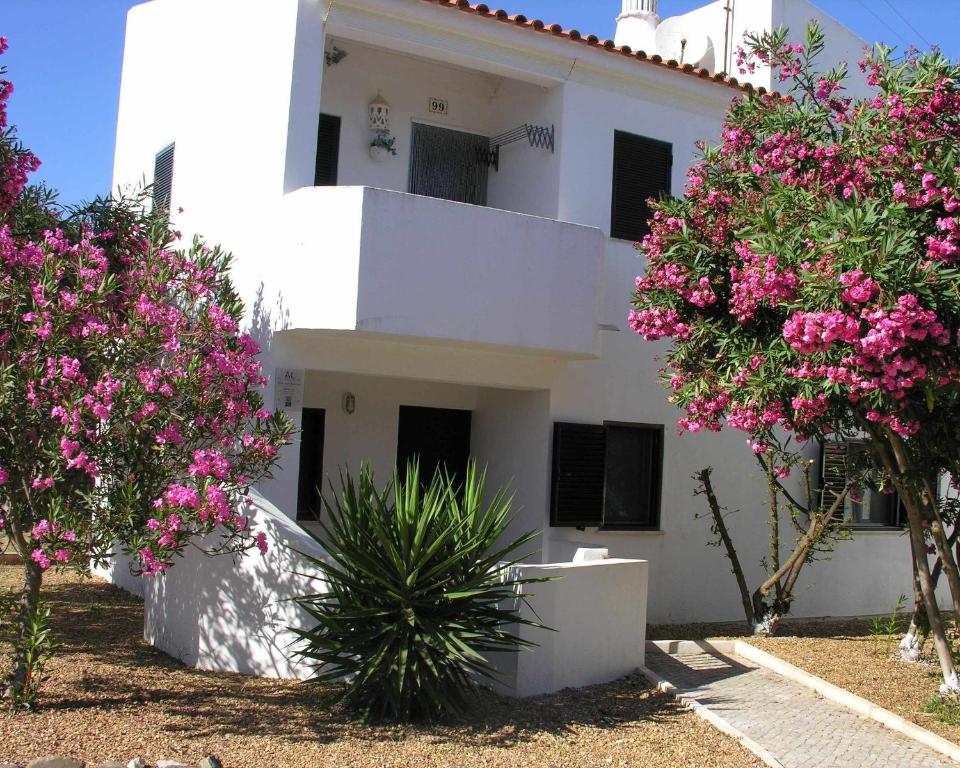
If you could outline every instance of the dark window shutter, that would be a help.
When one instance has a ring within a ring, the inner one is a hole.
[[[319,121],[314,186],[337,186],[339,150],[341,127],[341,117],[321,114]]]
[[[152,191],[154,210],[169,211],[172,193],[172,184],[174,165],[175,144],[170,144],[155,155],[154,178]]]
[[[663,428],[608,424],[606,428],[605,473],[605,486],[603,510],[603,527],[608,528],[624,528],[655,527],[659,524],[663,453]]]
[[[603,426],[582,424],[556,423],[554,427],[551,517],[551,526],[600,526],[602,519],[606,440],[606,431]]]
[[[302,412],[302,420],[300,438],[300,447],[297,514],[298,519],[315,519],[321,514],[321,487],[323,480],[323,463],[325,420],[325,410],[305,408]]]
[[[648,220],[652,214],[646,199],[671,193],[672,158],[672,144],[616,130],[614,137],[614,156],[611,223],[611,237],[640,242],[649,231]]]

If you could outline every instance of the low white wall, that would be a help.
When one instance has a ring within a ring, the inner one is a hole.
[[[318,590],[318,582],[293,572],[306,570],[304,559],[290,548],[318,556],[324,552],[310,536],[286,516],[259,496],[254,495],[255,507],[248,512],[253,530],[267,532],[269,551],[263,556],[255,550],[243,557],[209,556],[192,547],[163,575],[146,580],[144,634],[146,641],[190,666],[205,670],[237,672],[256,676],[305,680],[311,673],[310,667],[292,659],[290,645],[297,637],[287,628],[309,626],[309,616],[287,598]]]
[[[526,579],[549,578],[553,581],[523,586],[523,592],[530,595],[529,604],[521,603],[520,614],[522,618],[538,621],[550,630],[519,626],[518,633],[521,638],[537,643],[536,648],[512,654],[496,654],[493,662],[504,676],[495,689],[507,695],[523,697],[553,692],[569,687],[579,687],[612,681],[635,671],[644,664],[648,578],[647,562],[638,560],[607,559],[589,562],[514,566],[516,577]]]

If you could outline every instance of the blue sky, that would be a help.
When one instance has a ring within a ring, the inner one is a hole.
[[[109,192],[126,11],[136,0],[0,0],[0,34],[9,38],[10,50],[2,58],[15,85],[9,113],[24,142],[38,154],[44,164],[37,176],[61,191],[63,202],[71,203]],[[960,0],[816,0],[820,7],[868,40],[879,40],[896,45],[936,43],[952,58],[960,58],[960,27],[957,23]],[[606,37],[612,37],[619,0],[487,0],[489,4]],[[703,4],[707,0],[661,0],[661,16],[679,14]],[[168,93],[157,93],[157,102],[176,97],[176,83]]]

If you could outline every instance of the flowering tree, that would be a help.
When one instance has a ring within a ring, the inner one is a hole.
[[[754,452],[767,455],[781,448],[779,438],[790,431],[801,440],[863,435],[870,449],[869,475],[884,490],[897,491],[908,512],[913,556],[946,687],[959,689],[930,577],[928,541],[939,555],[956,609],[960,609],[960,574],[950,546],[934,479],[943,471],[960,478],[960,358],[957,334],[960,327],[960,158],[960,68],[936,52],[895,57],[882,47],[860,63],[876,96],[860,101],[844,96],[845,69],[816,72],[816,58],[825,45],[819,27],[807,29],[806,45],[787,45],[785,29],[753,38],[739,61],[748,68],[759,59],[773,66],[790,94],[752,94],[731,106],[718,147],[702,147],[702,160],[691,170],[684,198],[657,204],[651,232],[641,247],[649,263],[637,281],[630,321],[634,330],[647,340],[672,339],[665,374],[673,402],[682,409],[681,430],[719,430],[724,422],[747,433]]]
[[[31,669],[25,651],[44,571],[57,566],[84,570],[117,551],[132,556],[137,571],[148,576],[163,573],[193,538],[219,532],[219,551],[236,553],[267,546],[265,534],[251,532],[241,502],[247,486],[268,473],[291,428],[285,417],[265,411],[256,388],[263,383],[254,341],[237,329],[243,308],[227,276],[229,256],[195,241],[187,250],[175,250],[164,212],[143,214],[142,200],[103,200],[67,217],[40,203],[47,197],[26,186],[27,174],[40,164],[6,126],[5,104],[12,86],[0,81],[0,281],[0,527],[24,560],[24,586],[20,603],[19,642],[6,688],[15,703],[29,690]]]

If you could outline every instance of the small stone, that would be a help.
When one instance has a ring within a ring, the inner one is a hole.
[[[132,759],[127,763],[126,768],[147,768],[147,763],[142,757],[137,757]]]
[[[221,762],[216,756],[212,755],[208,755],[200,761],[198,768],[223,768],[223,764]]]
[[[12,763],[0,763],[0,768],[23,768],[20,765]]]
[[[156,768],[192,768],[192,767],[179,761],[173,760],[159,760],[156,764]]]
[[[27,768],[84,768],[84,763],[74,758],[59,756],[45,756],[34,759],[27,764]]]
[[[107,760],[100,763],[97,768],[126,768],[125,764],[121,762],[114,760]]]

